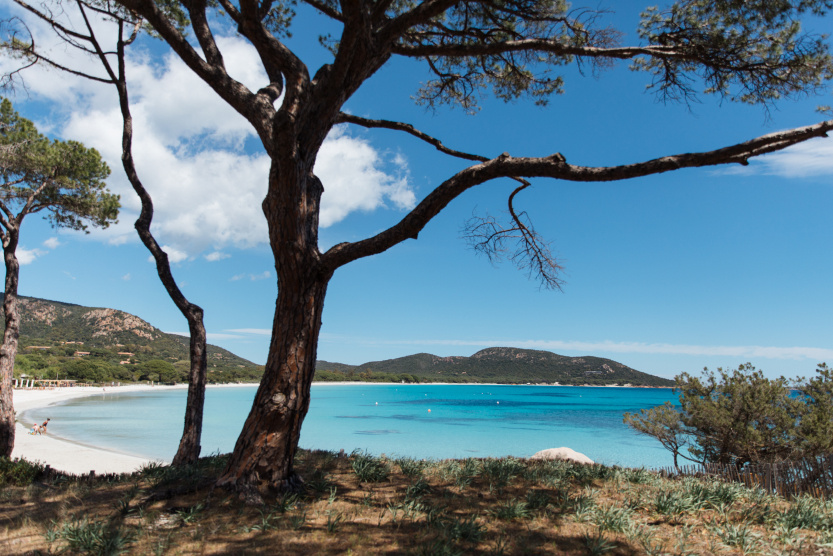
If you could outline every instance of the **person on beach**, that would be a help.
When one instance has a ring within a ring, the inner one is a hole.
[[[47,432],[47,428],[48,422],[52,419],[48,417],[46,421],[44,421],[39,430],[39,434],[43,434]]]
[[[32,431],[28,434],[35,435],[39,432],[40,428],[40,426],[36,423],[34,424],[33,425],[31,430]]]

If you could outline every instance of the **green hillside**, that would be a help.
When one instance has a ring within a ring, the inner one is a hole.
[[[140,318],[125,312],[106,308],[95,308],[35,298],[20,297],[21,332],[19,348],[15,366],[15,377],[26,376],[38,378],[64,378],[87,382],[102,382],[115,381],[128,382],[150,380],[165,382],[182,382],[186,380],[189,366],[189,338],[163,332]],[[208,345],[208,381],[214,383],[244,381],[259,381],[264,368],[219,347]]]
[[[570,385],[587,384],[593,385],[628,384],[635,386],[673,386],[673,381],[637,371],[613,360],[591,356],[573,357],[564,356],[545,351],[500,347],[483,349],[470,357],[457,356],[443,357],[422,353],[390,360],[370,362],[355,366],[317,361],[316,379],[321,380],[388,380],[412,382],[489,382],[512,384],[541,383]]]
[[[182,382],[187,380],[189,338],[163,332],[135,315],[113,309],[89,307],[35,298],[20,297],[21,330],[20,345],[15,368],[15,376],[74,379],[82,382],[139,381]],[[315,381],[457,382],[491,382],[511,384],[544,383],[605,385],[672,386],[672,381],[637,371],[613,360],[589,356],[569,357],[544,351],[499,347],[480,350],[470,357],[457,356],[445,357],[422,353],[390,360],[370,362],[355,366],[323,361],[317,361]],[[215,383],[260,381],[264,368],[223,349],[209,344],[208,349],[208,382]]]

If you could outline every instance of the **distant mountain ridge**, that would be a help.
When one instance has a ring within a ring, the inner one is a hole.
[[[442,357],[426,353],[421,353],[394,359],[370,362],[354,366],[323,361],[317,361],[317,375],[326,376],[324,372],[354,378],[360,375],[372,380],[373,375],[410,375],[422,382],[475,382],[572,384],[606,385],[611,384],[642,386],[673,386],[674,381],[638,371],[614,360],[592,356],[573,357],[560,355],[546,351],[506,347],[492,347],[481,350],[469,357],[461,356]]]
[[[168,361],[178,369],[182,380],[188,364],[189,338],[164,332],[135,315],[115,309],[90,307],[56,301],[20,296],[21,333],[19,355],[20,369],[37,375],[39,369],[53,371],[78,362],[80,358],[96,362],[106,370],[110,368],[111,378],[128,377],[123,372],[152,360]],[[347,380],[427,382],[492,382],[512,384],[540,383],[653,386],[673,386],[673,381],[638,371],[614,360],[591,356],[569,357],[546,351],[504,347],[490,347],[469,356],[437,356],[425,352],[398,358],[355,365],[322,361],[316,361],[316,380]],[[223,348],[208,344],[208,369],[210,382],[259,381],[264,368]]]

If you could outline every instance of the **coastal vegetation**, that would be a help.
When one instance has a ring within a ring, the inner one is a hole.
[[[20,324],[18,302],[18,294],[20,263],[17,256],[22,224],[29,215],[41,215],[54,227],[87,232],[87,226],[105,228],[116,222],[120,207],[119,196],[108,192],[105,181],[111,171],[98,152],[76,141],[51,140],[39,133],[34,124],[14,111],[11,102],[5,98],[0,101],[0,239],[3,247],[5,276],[3,295],[4,330],[0,352],[0,455],[10,456],[13,449],[15,436],[13,400],[11,389],[15,360],[19,343]]]
[[[799,460],[810,461],[833,453],[833,370],[825,364],[818,365],[816,376],[808,380],[801,378],[790,381],[783,377],[769,379],[749,363],[734,370],[718,369],[716,373],[705,369],[700,378],[683,373],[676,377],[675,392],[679,392],[679,405],[666,404],[641,410],[639,414],[625,414],[624,421],[637,431],[655,438],[674,455],[675,466],[679,466],[679,457],[699,463],[733,464],[741,468],[747,464],[774,463]]]
[[[793,555],[829,553],[833,545],[833,502],[804,496],[785,499],[762,490],[703,477],[665,478],[652,471],[558,461],[506,459],[430,460],[299,450],[295,467],[307,478],[300,492],[267,497],[263,506],[249,506],[237,496],[211,487],[227,463],[227,455],[203,458],[193,465],[173,467],[152,464],[131,475],[72,476],[50,473],[38,464],[0,458],[0,542],[7,552],[34,554],[171,554],[175,553],[370,554],[448,555],[467,554],[659,555],[664,554]]]

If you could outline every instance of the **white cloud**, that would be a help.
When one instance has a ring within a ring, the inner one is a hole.
[[[252,281],[257,281],[267,279],[271,277],[271,272],[267,270],[260,274],[240,274],[232,276],[228,281],[237,281],[242,280],[247,278]]]
[[[57,237],[51,237],[44,241],[43,244],[46,247],[50,249],[55,249],[62,244],[60,242]]]
[[[382,156],[368,142],[348,135],[342,126],[333,130],[324,143],[316,161],[315,171],[325,186],[320,217],[321,227],[327,227],[342,220],[350,213],[356,211],[371,211],[386,205],[386,201],[390,201],[397,209],[409,209],[416,205],[416,198],[409,182],[407,165],[401,155],[391,157],[390,163],[394,168],[394,174],[388,174],[382,169],[385,164]]]
[[[122,280],[127,281],[131,280],[131,275],[132,274],[128,273],[122,276]]]
[[[211,249],[205,259],[218,261],[224,247],[248,248],[269,241],[261,204],[266,191],[270,160],[263,152],[246,152],[243,145],[259,143],[249,123],[227,105],[174,55],[154,56],[135,48],[129,54],[127,68],[134,122],[134,155],[141,180],[153,197],[155,209],[153,230],[158,239],[189,258]],[[29,98],[52,101],[50,120],[36,122],[41,129],[80,141],[99,150],[114,172],[108,181],[112,191],[121,194],[123,208],[119,224],[92,234],[92,238],[119,244],[136,240],[132,222],[141,207],[120,166],[121,120],[115,88],[35,66],[24,73]],[[415,196],[408,178],[407,162],[399,155],[383,156],[368,141],[350,135],[340,128],[325,141],[315,167],[325,186],[320,221],[322,227],[330,226],[356,211],[369,211],[385,207],[404,210],[415,206]],[[223,51],[225,63],[235,77],[255,90],[268,82],[252,46],[240,38],[219,36],[216,40]],[[37,45],[51,49],[57,58],[67,60],[66,48],[56,42],[52,32],[20,10],[16,12],[34,32]],[[75,55],[71,63],[87,71],[101,74],[96,61]],[[17,62],[0,58],[0,71],[7,71]]]
[[[828,139],[813,139],[781,151],[770,154],[760,159],[760,164],[766,168],[764,172],[787,177],[806,177],[833,174],[833,140]]]
[[[246,334],[261,335],[271,336],[273,330],[269,329],[245,328],[240,329],[228,329],[227,332],[242,334]]]
[[[175,264],[183,261],[188,259],[188,254],[175,248],[168,245],[162,245],[161,247],[164,252],[168,255],[169,262]],[[148,258],[148,262],[154,263],[155,261],[154,257],[151,254]]]
[[[208,262],[214,262],[229,258],[230,256],[229,254],[218,251],[214,251],[203,256]]]
[[[814,138],[783,150],[751,159],[748,166],[734,165],[714,171],[719,174],[740,175],[768,174],[791,178],[802,178],[829,175],[833,175],[833,138]]]
[[[37,249],[31,249],[31,250],[19,247],[15,253],[19,263],[21,266],[30,264],[37,258],[45,254],[45,252],[41,250]]]

